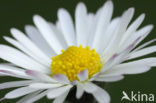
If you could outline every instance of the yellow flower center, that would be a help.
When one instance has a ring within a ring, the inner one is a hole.
[[[67,76],[67,77],[70,81],[79,80],[77,76],[78,73],[86,69],[88,69],[89,77],[89,78],[98,72],[99,72],[102,66],[100,59],[100,58],[99,54],[95,52],[95,49],[90,50],[90,48],[88,47],[83,48],[81,44],[79,47],[73,46],[71,46],[64,51],[63,49],[61,54],[54,57],[52,57],[52,62],[51,66],[52,76],[58,74],[63,74]]]

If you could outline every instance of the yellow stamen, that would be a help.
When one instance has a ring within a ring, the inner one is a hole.
[[[71,46],[64,51],[63,49],[61,54],[54,57],[52,57],[52,62],[51,67],[52,75],[61,74],[63,74],[67,76],[70,81],[79,80],[77,76],[78,73],[86,69],[88,69],[89,74],[89,78],[98,72],[99,72],[102,66],[100,59],[100,58],[99,54],[95,52],[95,49],[90,50],[89,46],[88,46],[84,48],[83,47],[81,44],[79,47],[73,46]]]

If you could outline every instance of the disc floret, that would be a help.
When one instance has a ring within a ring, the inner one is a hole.
[[[95,52],[95,49],[90,50],[90,48],[88,46],[84,48],[83,47],[81,44],[79,47],[75,46],[71,46],[64,51],[63,49],[61,54],[54,57],[52,57],[52,62],[51,67],[52,75],[61,74],[62,74],[66,75],[69,80],[71,81],[78,80],[77,74],[82,71],[86,69],[88,69],[89,77],[89,78],[98,72],[99,72],[102,66],[100,59],[100,58],[99,54]]]

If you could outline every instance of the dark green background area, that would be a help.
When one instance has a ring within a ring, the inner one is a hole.
[[[87,6],[89,12],[93,12],[95,13],[97,9],[103,5],[106,0],[0,0],[0,43],[6,44],[6,43],[2,38],[2,36],[6,35],[10,36],[10,31],[9,33],[10,28],[15,27],[23,31],[24,29],[24,25],[29,24],[33,24],[32,19],[33,14],[38,14],[42,16],[47,20],[54,22],[57,20],[57,10],[62,7],[67,9],[71,14],[74,18],[75,5],[76,6],[78,2],[84,2]],[[125,76],[124,80],[118,82],[110,83],[107,86],[107,90],[111,97],[111,103],[128,103],[130,102],[126,101],[121,102],[122,91],[126,91],[129,94],[131,90],[132,91],[144,93],[148,94],[152,93],[156,95],[156,68],[152,68],[149,72],[143,74],[135,75],[131,75]],[[142,23],[142,27],[148,24],[152,24],[156,25],[156,4],[155,0],[114,0],[114,4],[115,8],[113,17],[120,16],[122,13],[124,11],[130,7],[135,7],[135,15],[133,20],[137,17],[142,13],[146,13],[146,18],[143,24]],[[150,34],[142,43],[150,40],[156,38],[156,29],[154,29]],[[9,81],[13,80],[17,80],[17,79],[10,77],[0,77],[0,83]],[[0,90],[0,97],[1,99],[4,95],[4,94],[13,89],[8,89],[6,90]],[[39,103],[51,103],[51,101],[50,101],[45,98],[36,102]],[[14,103],[17,101],[15,100],[6,100],[2,102],[0,103]],[[152,54],[144,57],[151,57],[155,56],[156,58],[156,53]],[[150,45],[155,45],[156,43],[154,43]],[[137,102],[140,103],[142,102]]]

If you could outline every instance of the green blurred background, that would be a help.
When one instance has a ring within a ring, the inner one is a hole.
[[[67,9],[71,14],[74,18],[75,5],[76,6],[78,2],[84,2],[87,6],[89,12],[93,12],[95,13],[97,9],[103,5],[106,0],[0,0],[0,43],[7,44],[1,37],[5,35],[10,36],[10,32],[9,31],[11,27],[15,27],[23,31],[24,31],[24,25],[29,24],[33,24],[32,19],[33,14],[38,14],[42,16],[47,20],[54,22],[57,20],[57,10],[62,7]],[[126,91],[128,94],[131,91],[144,93],[148,94],[152,93],[156,95],[156,68],[152,68],[149,72],[143,74],[135,75],[131,75],[125,76],[125,79],[121,81],[108,84],[106,89],[109,93],[111,96],[111,103],[129,103],[131,102],[125,101],[121,102],[122,92],[122,91]],[[146,18],[144,22],[141,27],[142,27],[148,24],[152,24],[156,25],[156,4],[155,0],[114,0],[114,4],[115,8],[113,17],[120,16],[124,10],[128,9],[130,7],[135,7],[135,15],[133,19],[133,20],[137,17],[142,13],[146,13]],[[156,38],[156,29],[154,29],[150,34],[142,43],[150,40]],[[8,77],[0,77],[0,83],[9,81],[13,80],[17,80],[16,78]],[[8,89],[6,90],[0,90],[0,97],[1,99],[4,95],[4,94],[13,89]],[[50,101],[45,98],[41,100],[36,102],[37,103],[51,103],[51,101]],[[7,100],[0,102],[3,103],[16,103],[16,100]],[[144,57],[151,57],[156,56],[156,52],[152,54]],[[154,43],[150,45],[155,45],[156,43]],[[1,62],[3,62],[2,59]]]

